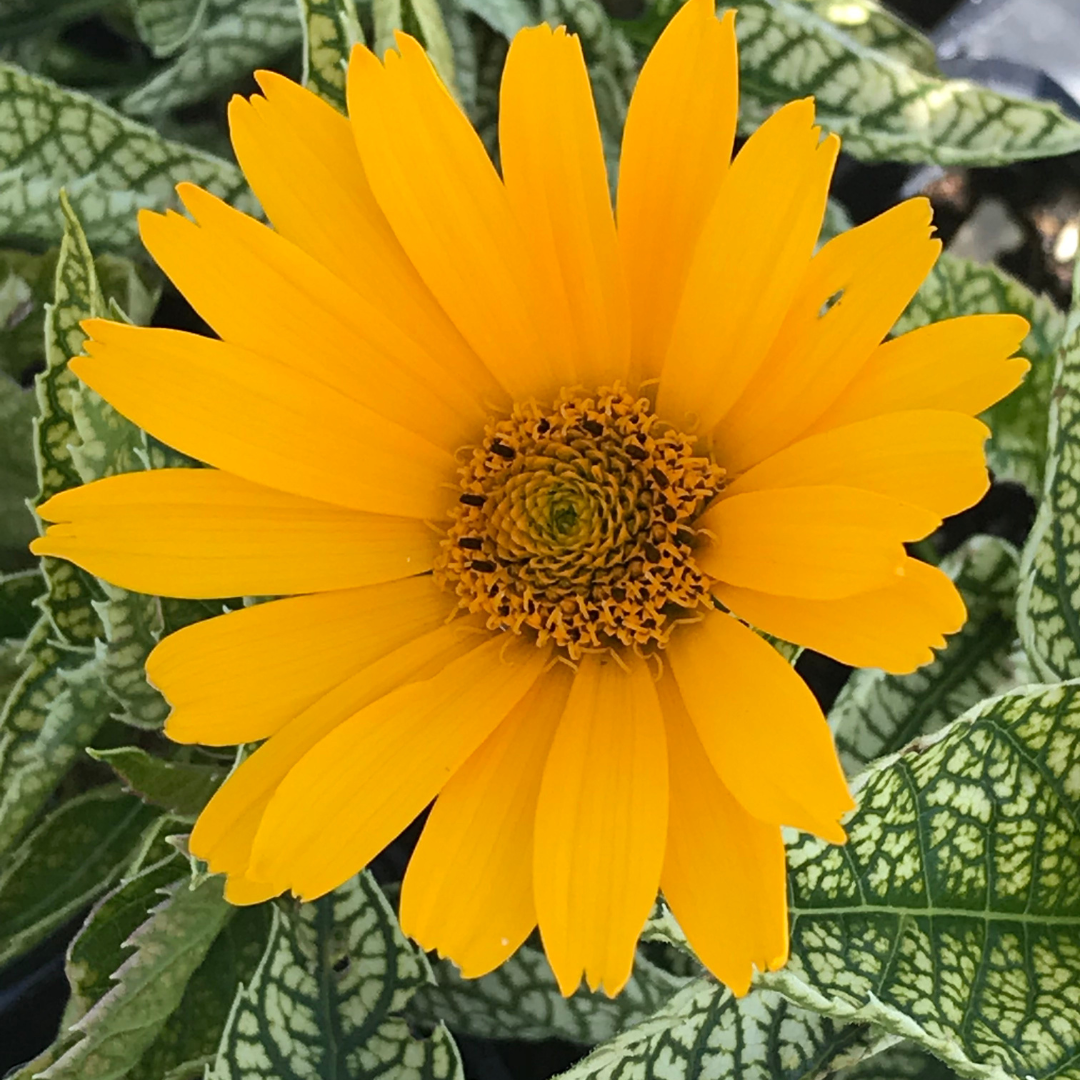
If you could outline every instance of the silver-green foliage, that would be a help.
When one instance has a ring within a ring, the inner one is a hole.
[[[0,233],[53,243],[62,237],[64,226],[57,195],[64,187],[94,247],[129,248],[136,238],[136,211],[142,207],[162,208],[175,203],[174,184],[181,180],[190,180],[249,210],[256,207],[236,166],[196,149],[163,139],[157,132],[123,116],[93,98],[7,64],[0,64]]]
[[[1073,307],[1062,337],[1050,395],[1049,420],[1049,446],[1043,500],[1024,552],[1018,618],[1022,639],[1034,666],[1045,678],[1062,679],[1080,677],[1080,264],[1075,272]]]
[[[208,1080],[267,1080],[280,1077],[305,1080],[334,1076],[347,1080],[460,1080],[462,1073],[456,1045],[441,1024],[428,1038],[416,1038],[400,1014],[416,990],[432,980],[425,956],[402,935],[390,906],[370,875],[363,873],[320,900],[288,909],[275,908],[269,941],[257,972],[235,999],[215,1063],[207,1074]]]
[[[909,61],[862,42],[813,10],[817,6],[788,0],[742,0],[737,6],[744,127],[756,124],[775,105],[813,94],[820,123],[841,136],[845,150],[860,159],[939,163],[945,165],[994,165],[1080,150],[1080,124],[1049,103],[1016,99],[963,80],[944,79],[912,65]]]

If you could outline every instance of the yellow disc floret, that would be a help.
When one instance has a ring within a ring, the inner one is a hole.
[[[624,645],[664,644],[677,619],[708,598],[708,580],[695,565],[693,520],[721,487],[723,470],[695,451],[695,440],[658,420],[647,397],[634,397],[617,385],[591,394],[565,390],[550,409],[532,401],[517,405],[508,418],[490,421],[481,444],[469,450],[460,471],[461,493],[435,570],[444,582],[452,583],[463,609],[488,613],[488,628],[536,632],[540,645],[551,640],[576,658],[585,650]]]

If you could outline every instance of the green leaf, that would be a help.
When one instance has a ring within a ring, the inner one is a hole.
[[[44,305],[51,298],[57,252],[53,250],[40,255],[13,249],[0,251],[0,370],[20,382],[31,369],[43,362],[44,320]]]
[[[230,163],[187,146],[162,139],[154,130],[128,119],[93,98],[7,64],[0,64],[0,234],[17,235],[49,243],[59,241],[65,225],[57,199],[60,190],[66,186],[71,203],[94,243],[120,249],[132,247],[138,237],[135,210],[141,206],[163,207],[177,205],[173,187],[182,179],[196,183],[249,212],[258,209],[239,170]]]
[[[211,766],[177,762],[155,757],[138,747],[127,746],[112,749],[88,751],[92,757],[109,765],[132,792],[150,804],[160,807],[181,818],[194,819],[226,776],[227,770]]]
[[[127,1075],[153,1043],[183,1000],[189,982],[235,909],[222,899],[222,878],[206,878],[196,888],[189,888],[183,879],[127,940],[136,948],[115,973],[115,984],[72,1027],[82,1037],[42,1074],[48,1080],[119,1080]]]
[[[1077,509],[1080,496],[1080,457],[1077,452],[1080,438],[1080,261],[1074,270],[1073,305],[1065,327],[1049,399],[1049,447],[1042,504],[1024,548],[1018,604],[1018,623],[1022,640],[1035,669],[1048,679],[1066,679],[1080,676],[1080,516]]]
[[[913,1043],[903,1042],[872,1056],[839,1074],[837,1080],[954,1080],[955,1074],[943,1063]]]
[[[454,64],[454,52],[438,0],[407,0],[411,14],[415,20],[419,31],[419,37],[432,63],[445,85],[456,92],[456,80]]]
[[[1018,578],[1018,555],[1010,545],[990,536],[973,537],[941,567],[954,578],[968,608],[968,619],[961,631],[951,637],[932,663],[904,676],[889,675],[877,669],[853,672],[828,717],[847,773],[855,774],[873,759],[898,751],[916,737],[933,733],[982,699],[1006,691],[1025,681],[1026,672],[1017,663],[1017,633],[1015,623],[1015,595]]]
[[[743,1080],[812,1080],[854,1061],[877,1048],[883,1037],[867,1024],[837,1021],[797,1007],[773,991],[756,991],[739,1000],[711,980],[702,978],[690,983],[647,1020],[607,1042],[561,1076],[560,1080],[695,1080],[705,1076]]]
[[[22,954],[103,893],[125,871],[139,838],[157,814],[137,799],[112,790],[98,790],[71,800],[48,816],[5,861],[0,879],[0,966]]]
[[[303,17],[304,53],[303,84],[342,113],[346,114],[345,79],[346,66],[353,45],[364,40],[354,0],[299,0]]]
[[[1047,296],[1033,294],[1027,287],[997,268],[944,253],[892,331],[897,335],[922,325],[966,314],[1005,312],[1018,314],[1027,319],[1032,326],[1020,349],[1033,365],[1022,386],[982,415],[993,433],[987,445],[988,462],[998,478],[1020,482],[1034,493],[1040,492],[1047,448],[1046,432],[1054,365],[1054,353],[1063,333],[1064,317]]]
[[[34,602],[44,591],[44,581],[39,570],[35,568],[10,574],[0,578],[0,639],[25,639],[40,617]]]
[[[320,900],[289,909],[275,907],[270,940],[255,976],[235,999],[215,1063],[207,1074],[207,1080],[245,1080],[288,1076],[292,1080],[333,1076],[361,1078],[460,1078],[462,1074],[456,1046],[442,1025],[427,1039],[416,1039],[399,1014],[416,990],[432,978],[424,955],[405,939],[385,898],[366,872]]]
[[[37,406],[33,391],[21,387],[4,373],[0,371],[0,573],[31,565],[33,561],[27,546],[36,534],[35,520],[25,503],[34,493],[36,486],[36,470],[33,454],[33,427]]]
[[[22,654],[23,673],[12,689],[0,714],[0,853],[8,849],[34,820],[55,788],[108,717],[110,701],[103,685],[100,661],[56,644],[48,618],[41,619],[28,638]]]
[[[988,166],[1067,153],[1080,149],[1080,123],[1067,117],[1056,104],[1012,98],[969,82],[936,77],[882,51],[870,48],[802,4],[787,0],[739,0],[738,9],[737,32],[740,44],[741,118],[744,128],[753,128],[775,106],[813,94],[819,123],[842,137],[844,150],[860,160],[922,162],[946,165]]]
[[[125,111],[134,115],[150,117],[205,99],[211,92],[227,87],[249,76],[254,69],[267,64],[302,41],[303,29],[296,0],[209,0],[204,23],[169,64],[126,97],[122,104]]]
[[[924,73],[932,75],[940,75],[934,45],[915,28],[875,0],[794,0],[799,4],[807,8],[843,33],[868,49],[879,51]]]
[[[536,24],[537,16],[524,0],[461,0],[460,8],[473,14],[510,41],[521,28]]]
[[[157,58],[171,55],[180,49],[200,27],[208,6],[208,0],[131,0],[132,11],[138,36]]]
[[[631,979],[616,998],[580,991],[568,999],[562,996],[542,950],[526,945],[492,973],[477,979],[463,979],[453,963],[443,960],[434,965],[436,986],[420,986],[408,1007],[408,1017],[418,1024],[431,1027],[441,1020],[455,1034],[488,1039],[542,1040],[556,1038],[591,1047],[648,1018],[686,982],[639,956]]]

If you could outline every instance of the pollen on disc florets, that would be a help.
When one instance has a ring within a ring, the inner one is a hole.
[[[722,486],[723,470],[694,450],[694,439],[659,421],[648,400],[616,386],[589,394],[566,389],[549,409],[533,401],[517,405],[508,418],[489,421],[480,445],[468,450],[460,470],[461,492],[435,568],[439,578],[456,591],[461,608],[488,614],[488,628],[537,633],[539,643],[554,642],[576,659],[585,650],[627,645],[664,644],[677,619],[708,598],[708,580],[695,566],[693,520]]]

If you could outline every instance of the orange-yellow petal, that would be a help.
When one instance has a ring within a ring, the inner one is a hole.
[[[257,605],[190,625],[163,639],[146,659],[147,676],[173,706],[164,730],[174,742],[230,745],[266,739],[324,694],[364,667],[446,621],[456,601],[426,574],[398,581],[352,589],[295,597]]]
[[[465,618],[432,631],[404,645],[351,676],[291,720],[233,772],[203,810],[192,832],[190,843],[192,852],[209,863],[212,872],[226,872],[231,878],[244,878],[250,863],[253,842],[269,800],[287,774],[315,744],[345,720],[403,685],[435,676],[452,661],[462,657],[482,643],[475,623]],[[276,884],[260,880],[254,884],[267,884],[273,896],[288,887],[287,878]]]
[[[941,409],[976,415],[1014,390],[1030,367],[1027,359],[1013,356],[1030,328],[1026,320],[1015,314],[978,314],[950,319],[916,329],[878,346],[836,401],[814,423],[811,430],[818,431],[898,410]]]
[[[433,361],[455,374],[483,400],[500,401],[498,384],[465,342],[418,275],[379,208],[363,170],[349,121],[311,91],[272,71],[258,71],[255,76],[265,97],[233,98],[229,105],[230,132],[237,157],[251,186],[277,231],[312,256],[379,310],[395,326],[409,334]]]
[[[398,579],[429,570],[438,548],[438,537],[422,520],[363,513],[278,492],[212,469],[168,469],[118,475],[58,494],[37,509],[41,518],[56,523],[30,545],[35,554],[65,558],[113,584],[139,592],[185,598],[211,598],[244,595],[281,595],[349,588]]]
[[[254,844],[248,875],[256,880],[286,881],[293,892],[307,901],[324,894],[361,869],[423,810],[450,778],[530,689],[551,657],[549,652],[522,638],[490,634],[484,642],[425,681],[401,686],[341,723],[303,756],[276,790],[264,814]]]
[[[631,974],[636,944],[657,893],[666,835],[668,794],[666,740],[652,672],[645,660],[628,652],[624,667],[612,657],[587,654],[581,661],[544,770],[536,816],[534,871],[536,909],[545,950],[562,992],[567,996],[577,988],[583,973],[591,990],[602,987],[609,996],[618,994]]]
[[[618,193],[618,233],[631,304],[634,375],[641,380],[659,376],[686,276],[704,222],[714,204],[730,162],[738,108],[738,70],[733,11],[717,21],[714,0],[688,0],[671,19],[642,67],[627,114],[620,161]]]
[[[906,674],[933,660],[933,649],[945,646],[944,635],[958,632],[967,617],[964,602],[952,581],[937,568],[909,558],[896,582],[888,587],[834,600],[811,600],[779,596],[715,582],[713,591],[717,598],[741,618],[770,634],[817,651],[854,667],[878,667],[894,674]]]
[[[738,996],[748,991],[755,966],[763,972],[783,965],[788,949],[786,862],[780,828],[752,817],[726,788],[710,762],[673,679],[668,673],[658,687],[666,728],[670,771],[668,836],[660,884],[666,900],[700,961]]]
[[[362,45],[354,48],[348,70],[349,113],[363,166],[373,191],[396,236],[426,284],[462,334],[508,392],[517,400],[573,383],[570,359],[559,351],[560,340],[547,333],[548,312],[553,306],[547,276],[534,264],[506,192],[477,134],[439,79],[418,41],[399,33],[397,40],[400,52],[388,51],[384,64]]]
[[[772,646],[728,614],[711,611],[700,623],[682,628],[665,651],[685,706],[708,756],[723,783],[746,811],[763,822],[803,829],[832,842],[842,843],[847,839],[838,819],[854,807],[823,714],[806,684]]]
[[[371,299],[362,296],[284,237],[191,184],[180,184],[177,190],[195,222],[173,212],[161,215],[147,211],[140,213],[140,234],[147,249],[193,307],[223,339],[323,381],[348,398],[451,452],[474,436],[486,417],[482,401],[457,375],[444,370],[404,328],[393,324]]]
[[[703,515],[695,525],[709,534],[696,556],[699,566],[712,577],[736,586],[809,599],[833,599],[886,586],[895,581],[907,558],[902,543],[923,538],[940,525],[940,517],[930,511],[869,491],[835,485],[753,491],[722,500]]]
[[[815,255],[790,301],[790,309],[761,367],[736,403],[725,413],[713,432],[715,459],[732,473],[741,472],[797,439],[831,406],[888,332],[930,270],[942,246],[930,237],[931,208],[927,200],[920,198],[904,202],[867,223],[836,236]]]
[[[813,101],[807,99],[787,104],[766,120],[741,149],[727,174],[695,248],[664,361],[657,403],[659,414],[683,430],[694,423],[705,433],[725,414],[762,365],[806,273],[820,227],[839,141],[832,135],[819,142],[820,130],[814,126]]]
[[[576,381],[594,387],[626,379],[629,353],[629,314],[600,134],[579,38],[543,24],[520,31],[510,45],[501,84],[499,120],[501,166],[507,194],[537,266],[543,267],[552,282],[551,294],[557,305],[548,311],[548,331],[564,342]]]
[[[977,419],[954,412],[924,410],[891,413],[812,435],[789,446],[756,465],[725,489],[725,497],[758,490],[828,484],[868,490],[926,508],[943,518],[975,504],[989,488],[983,445],[990,430]]]
[[[451,453],[388,420],[307,373],[223,341],[170,329],[145,328],[94,318],[83,325],[91,337],[83,345],[89,356],[72,359],[70,368],[131,420],[174,448],[245,479],[297,495],[356,509],[418,517],[439,517],[450,499],[443,485],[455,475]]]
[[[423,946],[453,960],[466,978],[478,977],[494,969],[516,951],[537,923],[533,898],[533,833],[541,778],[551,742],[566,703],[572,676],[569,668],[559,663],[539,680],[484,743],[452,777],[436,801],[408,866],[401,892],[400,919],[403,930]]]

